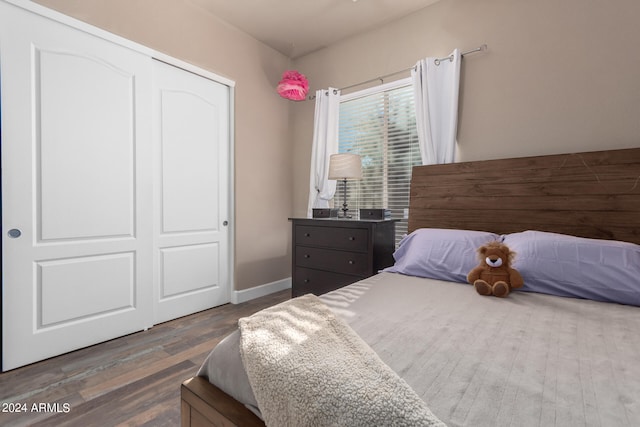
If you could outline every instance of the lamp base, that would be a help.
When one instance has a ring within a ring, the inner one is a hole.
[[[343,181],[343,198],[342,213],[343,211],[342,218],[348,219],[353,217],[352,216],[348,214],[348,207],[346,200],[347,181],[345,178]]]
[[[349,215],[348,212],[349,209],[348,209],[346,204],[343,204],[342,210],[342,214],[338,216],[341,218],[343,218],[347,219],[352,218],[352,215]]]

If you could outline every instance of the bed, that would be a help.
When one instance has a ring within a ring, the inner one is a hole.
[[[416,167],[412,175],[409,232],[396,253],[396,264],[383,272],[317,298],[342,322],[401,380],[440,421],[449,426],[640,425],[640,364],[636,363],[640,354],[640,177],[640,149],[614,150]],[[182,425],[261,426],[265,424],[238,350],[240,334],[237,330],[215,347],[196,376],[182,383]],[[480,244],[493,239],[504,241],[517,252],[514,265],[525,278],[525,287],[505,298],[481,297],[465,280],[466,272],[477,263],[474,250]]]

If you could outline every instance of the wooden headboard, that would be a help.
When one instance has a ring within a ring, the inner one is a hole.
[[[548,231],[585,237],[620,240],[640,244],[640,148],[457,163],[442,165],[418,166],[413,168],[410,199],[409,232],[423,227],[481,230],[504,234],[527,230]]]

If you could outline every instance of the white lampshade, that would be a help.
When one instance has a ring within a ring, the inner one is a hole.
[[[355,179],[362,179],[362,167],[361,158],[359,155],[350,153],[341,153],[339,154],[334,154],[330,156],[329,173],[328,179],[332,180]]]

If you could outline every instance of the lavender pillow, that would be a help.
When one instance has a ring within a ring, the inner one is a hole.
[[[408,275],[465,283],[467,274],[478,264],[477,249],[488,242],[501,239],[499,235],[492,233],[480,231],[446,229],[424,228],[415,231],[401,240],[398,248],[394,254],[395,264],[382,271],[393,272]]]
[[[516,254],[513,265],[522,275],[525,283],[522,290],[568,297],[573,297],[640,306],[640,245],[617,241],[584,238],[554,233],[535,231],[527,231],[503,236],[504,243],[510,247]]]

